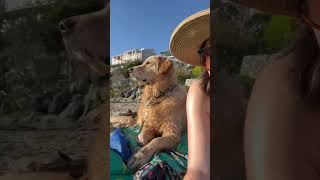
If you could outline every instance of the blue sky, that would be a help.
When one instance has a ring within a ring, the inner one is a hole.
[[[110,16],[111,20],[110,45],[111,47],[110,52],[112,56],[120,54],[127,50],[138,48],[154,48],[157,54],[162,51],[168,50],[171,34],[179,23],[187,17],[196,12],[210,7],[210,0],[111,0],[110,9]]]

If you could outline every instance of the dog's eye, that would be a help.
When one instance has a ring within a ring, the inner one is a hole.
[[[150,64],[150,62],[146,62],[146,65]]]

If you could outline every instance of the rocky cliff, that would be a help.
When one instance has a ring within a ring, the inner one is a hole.
[[[75,15],[75,7],[81,10],[77,13],[94,10],[77,7],[80,3],[72,6],[56,6],[56,9],[46,9],[40,13],[36,13],[32,10],[23,12],[23,16],[1,16],[0,53],[0,174],[40,171],[79,171],[75,174],[83,173],[89,143],[101,120],[101,110],[108,108],[100,105],[105,103],[107,96],[105,82],[107,77],[90,77],[91,68],[84,64],[72,65],[67,55],[61,35],[57,27],[57,20],[63,18],[69,14],[64,11],[71,11]],[[76,72],[84,72],[78,77]],[[97,7],[93,5],[88,8]]]

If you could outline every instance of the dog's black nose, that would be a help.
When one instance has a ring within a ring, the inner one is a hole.
[[[71,18],[66,18],[68,19],[65,19],[59,22],[59,24],[58,24],[60,32],[63,34],[69,33],[73,31],[76,24],[76,21]]]
[[[129,73],[133,71],[133,70],[132,66],[131,68],[128,68],[128,71]]]

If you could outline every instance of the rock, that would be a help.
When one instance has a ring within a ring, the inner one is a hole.
[[[42,114],[38,112],[34,112],[28,115],[24,118],[20,120],[18,121],[20,122],[16,122],[18,123],[14,125],[18,127],[29,128],[36,128],[39,126],[37,125],[33,125],[40,122],[40,118],[39,118],[41,115]]]
[[[136,97],[136,91],[133,91],[129,98],[131,99],[135,99]]]
[[[100,101],[100,88],[97,86],[93,84],[91,84],[88,92],[85,96],[84,99],[83,104],[84,102],[84,109],[83,114],[85,114],[90,110],[94,108]]]
[[[186,79],[185,84],[185,86],[190,87],[191,85],[196,79]]]
[[[8,115],[3,115],[5,116],[1,116],[0,119],[0,126],[1,130],[3,128],[9,128],[13,126],[17,120],[16,117]]]
[[[3,97],[1,100],[0,105],[0,112],[1,116],[3,114],[5,114],[10,111],[10,100],[7,98]]]
[[[30,107],[30,101],[29,97],[25,96],[21,97],[17,97],[15,101],[15,105],[17,109],[22,110],[26,109],[26,108]],[[49,103],[51,99],[50,96],[47,100],[49,101],[46,103]]]
[[[126,91],[122,91],[120,94],[122,98],[124,98],[126,93]]]
[[[74,82],[70,84],[69,89],[69,93],[72,94],[76,93],[77,92],[76,83]]]
[[[6,96],[7,96],[7,94],[4,90],[0,90],[0,98],[2,98]]]
[[[13,69],[11,69],[11,70],[7,72],[3,75],[3,79],[7,85],[11,86],[16,84],[21,78],[21,77],[20,73]]]
[[[102,85],[98,86],[98,88],[99,98],[101,102],[106,102],[108,100],[110,96],[109,97],[110,93],[110,90],[105,87],[107,87],[106,83],[108,82],[106,82]]]
[[[118,101],[112,101],[112,103],[110,103],[110,117],[114,116],[118,116],[120,113],[127,112],[128,110],[128,109],[134,112],[136,112],[138,108],[138,105],[139,103],[135,101],[129,101],[129,99],[124,99],[126,100],[122,102]]]
[[[44,115],[40,117],[39,118],[39,126],[36,128],[43,129],[54,129],[67,128],[71,126],[72,124],[72,122],[66,120],[61,118],[57,115]]]
[[[120,68],[115,68],[110,79],[111,84],[110,88],[112,92],[110,93],[123,97],[130,97],[131,94],[126,94],[126,93],[129,88],[131,89],[132,85],[131,87],[132,82],[129,78],[125,78],[122,74]]]
[[[52,154],[41,155],[25,157],[23,157],[15,161],[11,164],[9,164],[9,169],[13,172],[17,173],[21,173],[33,171],[38,171],[49,165],[56,163],[60,161],[60,164],[62,164],[61,161],[62,161],[60,157],[56,154],[50,153]]]
[[[133,91],[137,91],[138,87],[132,87],[131,90]]]
[[[79,94],[77,94],[73,96],[72,101],[59,115],[60,118],[65,119],[70,119],[75,120],[79,117],[80,117],[83,112],[84,108],[83,101],[83,95]]]
[[[38,131],[40,130],[16,131],[0,131],[0,136],[1,140],[0,147],[0,174],[19,172],[27,172],[42,171],[48,172],[56,171],[74,173],[74,169],[83,170],[82,166],[86,165],[84,160],[88,153],[88,149],[89,143],[92,139],[96,131],[79,129],[59,129],[55,130],[46,130]],[[69,161],[62,156],[60,152],[73,160]]]
[[[57,115],[49,114],[41,115],[43,114],[32,114],[27,118],[18,122],[18,124],[16,124],[16,126],[22,128],[39,129],[43,130],[58,129],[62,129],[67,128],[72,126],[72,122],[71,121],[67,121],[64,119],[63,119]]]
[[[141,88],[138,88],[136,94],[138,96],[139,96],[143,93],[142,92]]]
[[[278,54],[273,54],[269,55],[267,54],[264,54],[260,55],[253,55],[245,56],[243,59],[241,67],[241,71],[240,74],[243,75],[248,76],[252,78],[256,78],[257,74],[268,64],[272,62],[274,60],[280,55]]]
[[[12,172],[16,173],[27,172],[29,170],[30,172],[30,169],[29,169],[32,164],[33,163],[34,163],[31,158],[28,158],[25,157],[21,158],[15,161],[11,164],[9,164],[9,168]]]
[[[124,98],[129,98],[131,96],[132,92],[132,90],[128,90],[125,94]]]
[[[104,104],[100,104],[95,108],[91,110],[86,114],[82,116],[81,115],[80,122],[81,120],[81,125],[85,125],[87,129],[88,128],[90,129],[93,128],[98,128],[100,124],[101,121],[106,120],[105,118],[105,114],[106,114],[109,108],[106,107],[108,106]]]
[[[51,99],[48,95],[44,94],[39,94],[41,95],[37,95],[31,98],[31,108],[34,112],[38,112],[47,113],[48,111],[48,107],[51,101]]]
[[[71,84],[69,88],[69,92],[72,94],[77,93],[86,93],[88,91],[90,84],[91,83],[87,80],[83,80],[79,79],[81,80],[76,80],[72,83]]]
[[[71,100],[71,96],[70,95],[67,91],[62,91],[64,92],[61,92],[54,96],[53,101],[49,104],[48,111],[50,113],[59,113],[69,104]]]

